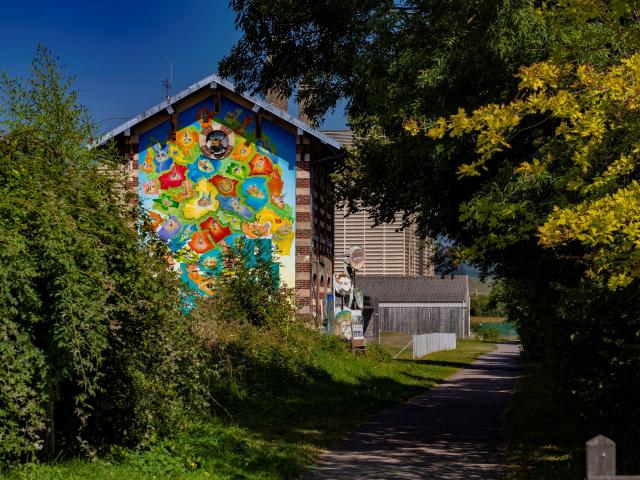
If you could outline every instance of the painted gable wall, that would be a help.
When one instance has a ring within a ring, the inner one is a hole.
[[[203,293],[212,293],[216,277],[222,270],[221,254],[224,248],[243,236],[249,242],[269,242],[275,249],[280,267],[281,284],[295,287],[296,155],[296,135],[267,119],[262,119],[262,133],[257,139],[256,113],[221,94],[217,113],[214,96],[202,99],[177,113],[175,140],[170,139],[172,124],[169,119],[138,132],[138,194],[143,205],[148,211],[161,238],[167,241],[181,276],[186,283]]]

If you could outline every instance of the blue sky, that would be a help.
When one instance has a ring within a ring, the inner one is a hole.
[[[163,100],[164,88],[161,83],[165,57],[173,64],[173,94],[212,73],[217,73],[217,63],[231,48],[241,35],[234,28],[234,13],[228,6],[227,0],[136,1],[54,0],[27,1],[7,2],[0,17],[0,68],[12,76],[27,76],[38,43],[45,45],[67,66],[67,72],[77,76],[76,86],[81,91],[80,102],[87,106],[102,132],[114,127]],[[322,128],[345,128],[342,110],[328,116]]]

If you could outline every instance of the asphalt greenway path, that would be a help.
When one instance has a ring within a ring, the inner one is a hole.
[[[410,480],[419,479],[448,480],[499,479],[505,476],[502,424],[501,418],[513,392],[518,374],[517,362],[519,344],[499,343],[493,352],[480,356],[472,365],[461,370],[436,387],[398,406],[382,412],[348,436],[335,450],[324,452],[318,459],[316,465],[306,472],[304,480],[364,479],[369,480]]]

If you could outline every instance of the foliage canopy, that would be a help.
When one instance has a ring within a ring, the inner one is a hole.
[[[518,86],[512,74],[522,62],[528,63],[540,58],[546,50],[546,32],[530,1],[519,0],[496,3],[482,0],[443,2],[406,1],[400,2],[374,0],[357,2],[347,0],[290,2],[285,0],[237,0],[231,2],[244,35],[220,66],[221,74],[231,77],[240,87],[262,95],[272,88],[287,96],[297,85],[296,93],[307,114],[317,118],[344,98],[350,124],[360,141],[356,154],[339,166],[337,193],[340,198],[351,200],[371,210],[378,220],[389,222],[400,209],[434,233],[446,232],[455,237],[457,205],[469,197],[469,188],[475,182],[465,182],[453,188],[457,158],[470,152],[470,146],[449,144],[444,148],[427,139],[405,135],[401,124],[406,118],[420,116],[434,119],[461,106],[472,108],[489,99],[507,100]]]
[[[478,108],[470,115],[462,109],[447,120],[441,117],[427,133],[430,138],[474,136],[478,157],[474,161],[460,165],[458,171],[460,176],[480,176],[493,159],[514,165],[512,183],[536,183],[553,176],[555,195],[553,209],[535,221],[543,222],[508,238],[501,236],[502,247],[537,232],[541,246],[559,248],[578,241],[584,248],[583,260],[588,267],[586,273],[591,278],[605,278],[611,288],[628,285],[640,275],[639,261],[640,229],[638,218],[640,211],[640,189],[637,178],[637,160],[640,149],[636,136],[639,127],[640,93],[640,57],[636,54],[601,72],[587,63],[574,68],[569,65],[559,66],[548,61],[524,67],[519,72],[521,96],[507,104],[491,104]],[[487,226],[499,217],[526,216],[526,211],[536,207],[531,201],[488,203],[478,196],[461,207],[462,219]],[[535,119],[538,128],[550,130],[549,140],[535,142],[530,157],[510,159],[510,143],[518,142],[523,128],[531,128],[531,119]],[[472,260],[479,261],[484,250],[492,247],[485,238],[479,238],[467,249]],[[418,133],[411,122],[404,126],[413,133]]]

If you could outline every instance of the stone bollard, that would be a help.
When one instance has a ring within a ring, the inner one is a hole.
[[[615,477],[616,473],[616,443],[603,435],[599,435],[586,442],[586,449],[587,467],[586,471],[588,480],[599,477]]]

